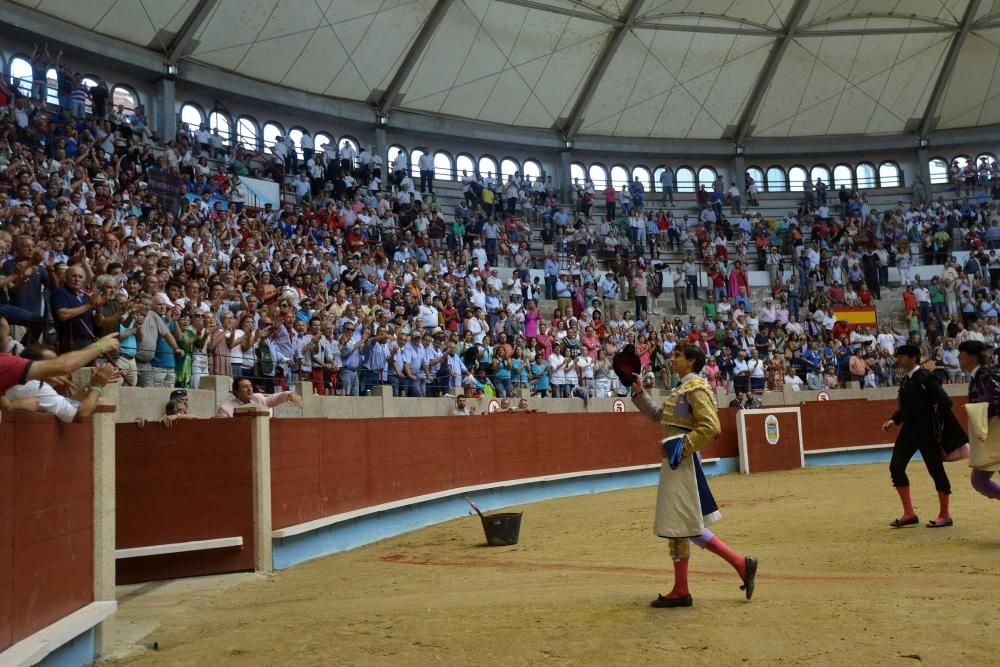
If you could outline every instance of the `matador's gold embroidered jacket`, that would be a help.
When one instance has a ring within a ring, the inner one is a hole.
[[[714,440],[722,432],[712,389],[705,379],[693,372],[682,378],[680,385],[670,393],[661,407],[657,408],[645,391],[632,399],[637,408],[652,421],[663,425],[665,437],[686,434],[683,456],[688,456],[702,449]]]

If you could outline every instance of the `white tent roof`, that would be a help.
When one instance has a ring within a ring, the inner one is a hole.
[[[1000,75],[1000,2],[992,0],[14,0],[20,4],[103,35],[244,76],[334,98],[363,101],[393,108],[581,135],[708,139],[856,134],[890,134],[1000,123]]]

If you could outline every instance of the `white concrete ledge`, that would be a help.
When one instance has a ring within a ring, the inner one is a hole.
[[[655,469],[659,468],[661,463],[565,473],[519,479],[455,488],[367,507],[273,530],[271,539],[278,539],[296,536],[339,523],[362,517],[408,506],[458,495],[463,495],[484,490],[577,478]],[[702,459],[703,464],[717,463],[720,458]]]
[[[117,607],[117,601],[101,601],[92,603],[70,614],[14,644],[0,654],[0,665],[7,667],[28,667],[40,662],[53,652],[82,634],[90,630],[114,613]]]
[[[207,550],[238,547],[242,547],[244,542],[243,536],[229,537],[149,546],[118,549],[115,554],[116,559],[123,559]]]
[[[832,448],[812,450],[803,450],[806,456],[818,454],[823,454],[845,452],[882,449],[892,448],[894,443],[885,443],[883,444]]]

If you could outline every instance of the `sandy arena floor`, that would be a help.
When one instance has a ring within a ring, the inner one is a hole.
[[[270,581],[251,574],[156,584],[132,590],[118,610],[120,633],[133,652],[115,665],[522,665],[538,663],[574,665],[707,664],[915,665],[1000,665],[1000,501],[987,501],[969,488],[967,467],[958,463],[947,466],[956,492],[953,501],[954,529],[888,529],[899,508],[884,464],[754,475],[730,475],[710,481],[724,516],[713,528],[734,548],[761,558],[754,601],[746,603],[735,572],[719,558],[695,548],[691,568],[692,609],[658,610],[647,606],[656,593],[670,590],[672,573],[665,542],[651,534],[654,487],[544,502],[525,507],[520,545],[503,548],[486,548],[478,518],[470,516],[276,573]],[[937,497],[919,461],[910,467],[917,510],[924,522],[935,516]],[[159,651],[141,648],[156,640]]]

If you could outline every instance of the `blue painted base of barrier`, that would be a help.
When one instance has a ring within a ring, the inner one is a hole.
[[[68,643],[64,644],[54,651],[50,653],[37,664],[41,667],[83,667],[94,662],[95,654],[95,646],[94,629],[90,629],[79,635]]]
[[[275,539],[272,548],[274,569],[283,569],[311,559],[347,550],[441,522],[468,515],[471,511],[462,494],[451,496],[357,518],[292,537]],[[556,498],[656,485],[660,471],[654,468],[513,485],[478,491],[469,495],[484,512]],[[738,458],[726,458],[705,465],[706,476],[714,476],[739,471]]]
[[[860,450],[819,454],[806,454],[806,467],[837,466],[855,464],[880,463],[887,463],[891,460],[892,448],[879,448],[881,449]],[[923,461],[918,451],[912,461]]]

